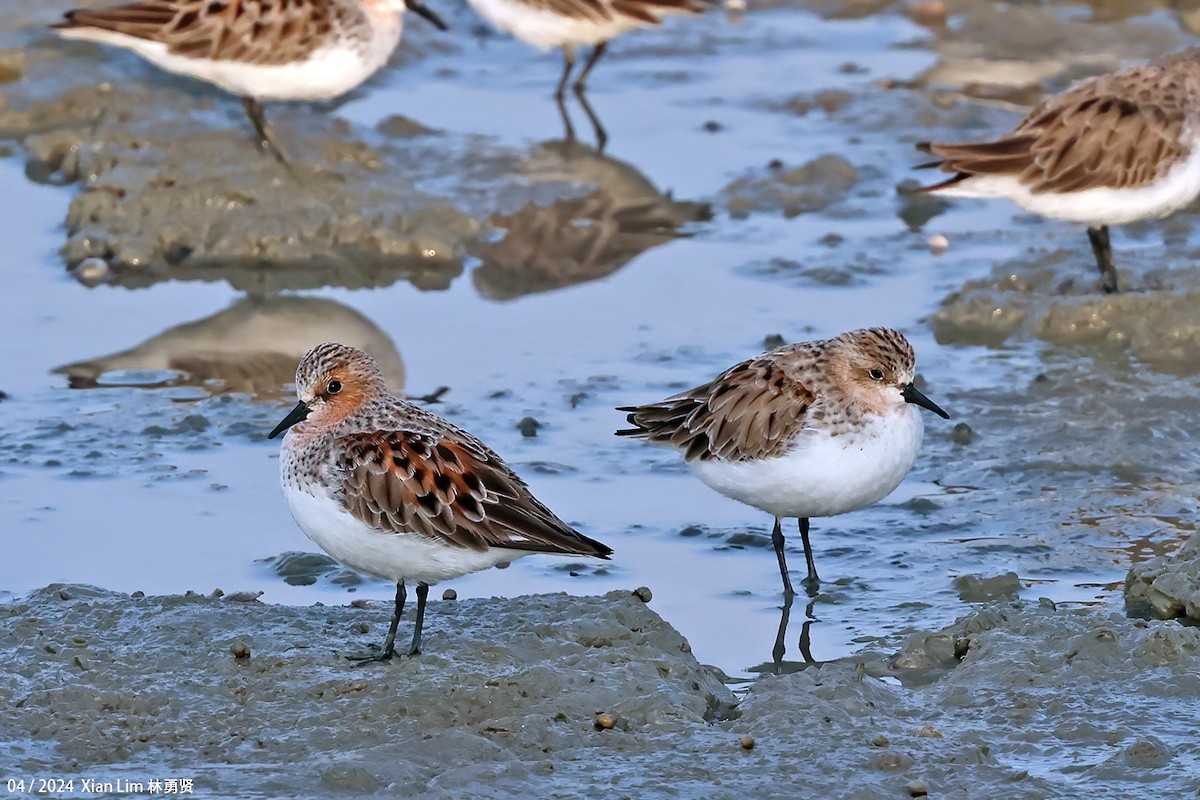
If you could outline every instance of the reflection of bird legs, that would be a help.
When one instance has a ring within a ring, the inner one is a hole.
[[[784,593],[784,604],[781,609],[781,616],[774,646],[772,652],[772,657],[776,674],[780,674],[783,658],[786,652],[785,638],[790,616],[794,593]]]
[[[786,633],[790,618],[790,613],[794,595],[790,594],[785,594],[784,604],[781,609],[781,617],[772,654],[776,675],[782,672],[783,659],[786,652]],[[814,616],[815,594],[805,608],[806,619],[803,624],[799,642],[800,652],[806,666],[815,666],[820,663],[813,658],[811,651],[811,626],[816,621]]]
[[[563,71],[554,95],[564,126],[564,137],[567,142],[573,142],[577,139],[565,103],[565,93],[568,82],[575,63],[574,49],[565,45],[562,49],[564,60]]]
[[[596,149],[598,153],[603,151],[607,141],[607,133],[586,97],[586,81],[595,65],[606,51],[607,43],[603,41],[594,47],[582,69],[572,85],[573,91],[593,127],[597,142]],[[554,95],[564,126],[564,137],[569,143],[576,140],[575,131],[565,104],[566,89],[575,64],[574,48],[565,45],[562,49],[564,60],[564,67]]]
[[[607,133],[591,106],[586,97],[586,81],[591,71],[606,50],[607,42],[601,42],[595,46],[584,67],[574,84],[574,92],[593,126],[596,138],[596,149],[598,153],[603,152],[607,141]]]

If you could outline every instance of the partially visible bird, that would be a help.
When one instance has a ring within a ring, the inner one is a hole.
[[[1117,292],[1118,278],[1112,255],[1109,226],[1168,216],[1192,202],[1200,193],[1200,49],[1192,48],[1156,62],[1090,78],[1044,100],[1009,133],[995,140],[973,143],[918,143],[918,148],[941,159],[926,165],[953,174],[949,179],[917,191],[945,196],[1008,199],[1024,209],[1047,217],[1085,224],[1100,273],[1103,292]]]
[[[123,6],[68,11],[63,22],[50,26],[62,37],[115,45],[132,51],[163,70],[205,81],[239,97],[257,135],[260,148],[283,162],[283,154],[270,137],[262,107],[262,101],[328,100],[358,87],[387,62],[400,40],[404,10],[411,9],[444,30],[446,25],[419,0],[139,0]]]
[[[667,15],[700,13],[711,7],[713,0],[467,0],[473,9],[496,29],[541,50],[560,48],[564,58],[564,67],[554,95],[558,103],[570,139],[574,132],[564,105],[565,92],[575,66],[577,48],[592,47],[591,52],[573,84],[573,89],[595,129],[598,149],[603,150],[608,135],[585,98],[587,77],[606,50],[610,39],[629,30],[658,26]]]

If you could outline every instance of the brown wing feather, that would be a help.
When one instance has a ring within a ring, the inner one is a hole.
[[[329,36],[337,9],[329,0],[295,0],[291,2],[276,0],[142,0],[127,5],[91,10],[77,10],[66,13],[65,21],[51,27],[66,30],[94,29],[162,43],[174,54],[190,57],[240,61],[263,65],[288,63],[309,52]]]
[[[657,403],[617,409],[629,412],[628,420],[635,428],[620,430],[617,434],[673,446],[682,452],[686,460],[720,459],[734,461],[774,457],[786,452],[805,423],[806,416],[815,399],[814,393],[784,370],[769,353],[734,366],[710,382]]]
[[[1016,177],[1034,193],[1079,191],[1094,188],[1135,188],[1154,181],[1190,153],[1181,130],[1187,121],[1187,112],[1178,93],[1146,90],[1152,77],[1158,74],[1150,69],[1106,76],[1050,98],[1028,115],[1010,134],[996,141],[977,143],[920,143],[918,148],[942,158],[939,169],[955,174],[952,180],[920,190],[931,192],[976,175],[1003,175]]]
[[[496,547],[542,552],[588,555],[606,558],[612,549],[575,531],[534,498],[526,485],[492,452],[477,442],[440,437],[428,432],[397,430],[352,435],[339,442],[338,449],[344,453],[337,465],[343,477],[341,503],[352,515],[381,531],[419,534],[448,544],[478,550]]]
[[[609,22],[618,17],[632,18],[648,25],[658,25],[662,16],[673,13],[701,13],[712,6],[713,0],[528,0],[531,6],[572,18],[595,22]]]

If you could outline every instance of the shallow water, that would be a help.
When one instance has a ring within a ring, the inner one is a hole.
[[[719,497],[691,479],[672,454],[612,437],[623,418],[613,406],[659,399],[761,350],[768,334],[799,341],[876,323],[903,328],[915,344],[927,393],[952,413],[951,423],[927,415],[927,444],[910,478],[882,504],[844,517],[814,521],[813,539],[824,586],[814,604],[793,607],[786,660],[802,661],[797,641],[807,614],[812,659],[835,660],[868,645],[893,646],[910,630],[936,628],[968,610],[952,582],[957,575],[1018,573],[1027,597],[1113,605],[1130,562],[1193,531],[1196,489],[1190,440],[1198,402],[1195,370],[1158,371],[1116,342],[1040,340],[1036,331],[989,337],[953,320],[929,323],[944,298],[1003,263],[1015,270],[1046,269],[1086,293],[1094,280],[1082,230],[1020,215],[1002,204],[968,203],[921,209],[894,190],[920,159],[911,142],[930,136],[965,137],[1018,119],[1010,105],[964,103],[958,85],[922,86],[939,53],[1005,49],[965,24],[940,37],[893,10],[853,19],[825,19],[805,9],[771,9],[733,20],[717,15],[620,40],[594,77],[591,99],[612,137],[605,159],[569,161],[575,175],[604,169],[682,200],[712,202],[713,220],[683,222],[685,236],[626,248],[621,258],[527,285],[499,282],[472,256],[425,292],[408,280],[363,290],[324,288],[303,293],[329,302],[332,330],[391,340],[415,395],[450,386],[437,410],[492,444],[563,518],[616,549],[616,558],[599,572],[541,556],[448,583],[463,597],[563,591],[586,595],[647,584],[656,610],[688,637],[698,658],[738,677],[771,662],[782,602],[764,514]],[[218,268],[198,279],[87,288],[62,269],[63,222],[76,189],[30,182],[19,145],[0,165],[8,205],[0,224],[6,266],[0,366],[0,515],[0,590],[15,596],[54,581],[90,583],[121,591],[263,590],[265,602],[300,604],[391,597],[383,583],[288,585],[260,560],[310,546],[288,518],[276,484],[276,445],[264,437],[290,403],[181,383],[159,365],[107,376],[94,388],[70,389],[58,367],[128,349],[173,327],[216,314],[243,300]],[[460,172],[442,172],[433,153],[399,178],[481,220],[562,190],[538,165],[538,143],[562,137],[557,112],[548,97],[560,62],[501,39],[439,41],[414,31],[425,56],[387,72],[333,112],[293,107],[273,113],[282,140],[303,151],[307,123],[334,112],[373,143],[378,123],[397,112],[444,133],[421,146],[443,154]],[[741,176],[770,176],[773,158],[793,168],[829,152],[841,155],[858,171],[853,186],[814,203],[820,209],[787,219],[781,207],[741,217],[724,189]],[[143,91],[179,99],[158,112],[184,129],[228,126],[230,142],[246,133],[233,101],[204,93],[209,108],[187,122],[185,88],[126,57],[88,48],[49,52]],[[1067,4],[1039,11],[1107,41],[1123,36],[1118,60],[1179,37],[1174,20],[1158,10],[1130,21],[1087,23],[1084,7]],[[1190,214],[1166,227],[1136,226],[1113,237],[1119,259],[1134,272],[1172,264],[1180,242],[1194,247]],[[44,94],[45,68],[33,65],[25,81],[6,87],[14,105]],[[1089,62],[1065,49],[1039,79],[1049,86]],[[257,335],[291,347],[310,332],[302,317]],[[847,93],[830,111],[805,105],[825,89]],[[950,251],[934,256],[925,242],[935,232],[949,237]],[[543,424],[535,438],[522,437],[516,423],[529,415]],[[976,432],[970,444],[955,444],[951,428],[962,421]],[[58,46],[29,32],[22,41],[34,53]],[[1146,292],[1145,315],[1173,294]],[[994,7],[965,3],[968,22]]]

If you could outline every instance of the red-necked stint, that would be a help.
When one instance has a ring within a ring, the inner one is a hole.
[[[591,53],[572,85],[595,129],[598,149],[603,149],[607,137],[606,132],[584,97],[587,77],[605,52],[611,39],[629,30],[658,26],[665,17],[677,14],[694,14],[703,12],[712,5],[712,0],[467,0],[473,9],[496,29],[540,50],[562,49],[564,66],[555,94],[570,136],[574,134],[562,102],[575,64],[576,48],[591,47]]]
[[[528,486],[487,445],[449,422],[390,393],[377,364],[362,350],[328,342],[311,350],[300,362],[295,376],[299,403],[270,434],[271,439],[286,431],[280,462],[281,485],[292,515],[303,532],[333,558],[353,569],[397,583],[395,609],[381,654],[352,659],[361,663],[390,659],[406,597],[406,582],[416,582],[417,614],[409,656],[420,652],[424,611],[430,584],[496,566],[536,552],[607,558],[612,549],[572,529],[533,496]]]
[[[948,419],[949,415],[914,386],[915,354],[905,336],[885,327],[848,332],[830,339],[783,346],[737,364],[710,382],[655,403],[621,408],[634,428],[617,431],[618,435],[635,437],[679,451],[696,477],[721,494],[774,515],[773,541],[785,592],[794,594],[787,567],[781,525],[782,518],[798,518],[808,569],[805,584],[813,591],[819,583],[809,539],[809,519],[846,513],[873,504],[891,493],[913,466],[923,438],[923,423],[917,405]]]
[[[207,82],[239,97],[256,132],[261,149],[282,161],[284,157],[268,135],[261,101],[316,101],[334,98],[356,88],[386,63],[400,41],[404,10],[411,9],[444,30],[445,24],[418,0],[160,0],[140,0],[124,6],[67,11],[64,21],[52,26],[61,37],[115,45],[132,51],[162,69]]]
[[[929,165],[954,174],[947,180],[919,191],[948,196],[1008,199],[1024,209],[1048,217],[1086,224],[1105,292],[1117,292],[1118,282],[1109,236],[1109,226],[1167,216],[1191,203],[1200,192],[1200,49],[1189,49],[1152,64],[1137,66],[1085,80],[1045,100],[1007,134],[995,140],[977,143],[921,143],[917,147],[942,159]]]

